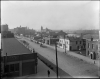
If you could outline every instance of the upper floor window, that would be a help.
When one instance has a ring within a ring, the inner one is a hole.
[[[60,39],[59,42],[62,42]]]
[[[88,53],[87,55],[89,55],[89,50]]]
[[[93,43],[92,45],[92,50],[93,48]]]
[[[88,48],[90,48],[89,42],[88,44]]]

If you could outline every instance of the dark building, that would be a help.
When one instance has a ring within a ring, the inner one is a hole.
[[[4,38],[14,38],[14,34],[12,33],[10,32],[12,31],[2,31],[1,35],[3,39]]]
[[[1,31],[8,31],[9,29],[7,24],[3,24],[5,25],[1,25]]]
[[[36,74],[37,64],[37,53],[33,53],[19,42],[17,39],[13,38],[5,38],[7,39],[2,39],[2,48],[3,48],[1,52],[2,58],[2,62],[1,60],[2,65],[3,69],[2,67],[3,71],[3,75],[7,77],[8,77],[23,76],[32,74]]]
[[[10,31],[9,31],[7,23],[6,25],[2,25],[1,32],[1,37],[4,38],[13,38],[14,36],[14,34]]]
[[[85,50],[86,48],[86,40],[79,37],[68,37],[68,38],[70,41],[70,50],[74,50],[78,51],[79,50]]]

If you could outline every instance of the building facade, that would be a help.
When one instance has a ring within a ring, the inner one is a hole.
[[[59,40],[58,47],[65,49],[65,44],[66,46],[66,48],[69,52],[70,48],[70,43],[69,39],[65,39],[61,38]]]
[[[36,68],[35,68],[37,63],[37,59],[36,56],[37,58],[37,53],[33,53],[31,54],[27,54],[17,55],[7,56],[3,56],[2,58],[3,62],[2,60],[3,68],[3,74],[7,77],[8,77],[23,76],[32,74],[36,74]]]
[[[95,40],[87,39],[86,42],[86,56],[87,56],[92,59],[97,59],[98,58],[98,54],[99,46],[98,48],[99,44],[97,40]]]
[[[79,51],[79,50],[85,50],[86,47],[85,47],[86,46],[86,41],[83,39],[82,38],[77,38],[77,37],[68,37],[64,39],[64,38],[61,38],[59,39],[58,47],[65,49],[65,47],[66,47],[66,50],[68,50],[68,51]],[[66,45],[66,46],[65,46]]]
[[[84,39],[86,39],[86,56],[92,59],[98,59],[99,57],[99,34],[86,34],[88,35],[84,35]]]

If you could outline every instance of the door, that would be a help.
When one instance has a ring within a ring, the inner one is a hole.
[[[33,74],[35,74],[36,70],[35,72],[35,62],[34,61],[30,61],[28,62],[23,62],[22,65],[22,74],[23,76]]]
[[[91,55],[90,53],[91,59],[93,59],[92,53]]]
[[[70,50],[72,50],[72,47],[70,45]]]
[[[97,53],[93,52],[93,59],[96,59],[96,54]]]

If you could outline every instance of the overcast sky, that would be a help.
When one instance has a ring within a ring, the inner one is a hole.
[[[99,28],[99,1],[1,1],[1,24],[8,24],[10,29],[20,26],[21,25],[23,27],[29,26],[27,27],[32,28],[38,30],[39,30],[41,26],[46,27],[51,29],[55,29],[59,30],[60,29],[64,30],[71,29],[95,29]]]

